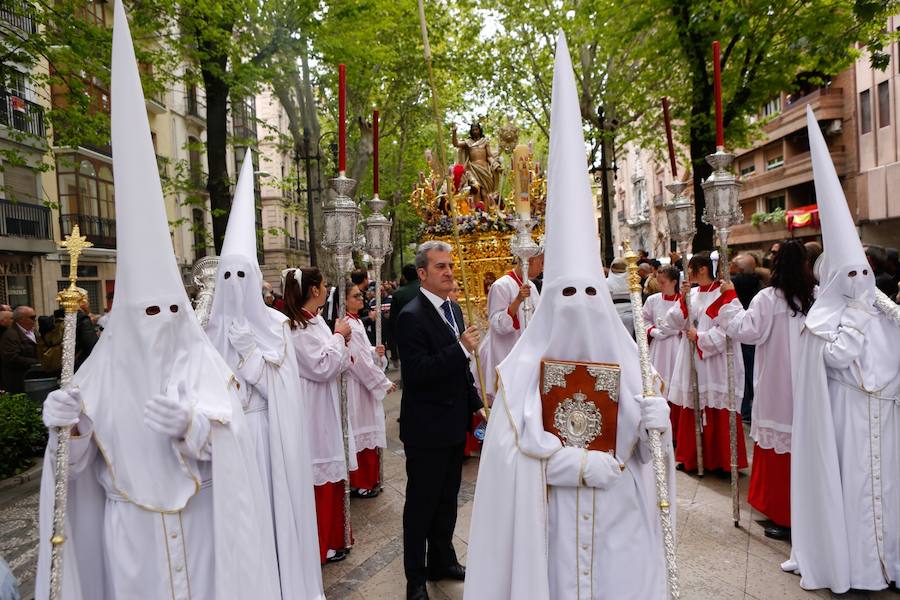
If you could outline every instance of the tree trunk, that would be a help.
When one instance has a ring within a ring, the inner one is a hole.
[[[220,254],[231,206],[231,193],[227,162],[227,151],[228,135],[227,118],[230,89],[228,84],[218,75],[227,71],[228,57],[214,53],[215,48],[206,42],[198,34],[197,39],[204,59],[200,65],[205,90],[207,113],[207,135],[206,144],[208,168],[207,190],[209,194],[212,216],[214,245],[216,254]]]

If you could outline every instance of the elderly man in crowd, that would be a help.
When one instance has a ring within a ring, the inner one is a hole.
[[[28,306],[18,306],[13,312],[13,324],[5,331],[0,339],[0,361],[2,361],[2,378],[6,391],[13,393],[24,393],[24,384],[25,374],[32,366],[40,364],[37,355],[36,339],[34,330],[37,316],[34,309]]]

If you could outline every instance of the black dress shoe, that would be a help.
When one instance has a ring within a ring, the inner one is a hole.
[[[774,524],[764,529],[764,535],[769,538],[779,540],[790,540],[791,536],[791,529]]]
[[[426,584],[424,583],[417,584],[407,583],[407,592],[406,596],[407,600],[429,600]]]
[[[461,581],[465,580],[466,571],[465,567],[457,563],[448,566],[442,569],[434,571],[430,571],[427,578],[431,581],[445,580],[446,579]]]

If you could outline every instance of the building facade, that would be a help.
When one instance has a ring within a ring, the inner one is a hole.
[[[262,173],[261,198],[262,244],[264,259],[261,265],[264,279],[272,284],[273,288],[280,293],[280,273],[285,267],[309,266],[308,225],[306,200],[298,191],[306,185],[298,176],[297,164],[292,153],[292,142],[283,138],[283,132],[289,131],[287,114],[275,95],[268,89],[256,97],[258,116],[264,133],[259,141],[259,160]]]

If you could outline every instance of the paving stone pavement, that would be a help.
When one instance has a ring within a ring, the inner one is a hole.
[[[729,481],[710,476],[700,479],[678,472],[677,477],[677,523],[681,597],[686,600],[800,600],[822,598],[839,598],[843,600],[881,600],[900,599],[900,595],[889,592],[870,593],[854,592],[838,596],[825,591],[807,592],[799,588],[799,577],[781,572],[779,565],[789,554],[789,544],[766,538],[758,521],[765,518],[746,504],[747,476],[741,478],[743,503],[740,528],[733,527]],[[384,454],[385,491],[375,499],[353,499],[351,511],[356,544],[346,561],[324,567],[325,594],[329,600],[403,600],[405,589],[402,561],[402,514],[406,479],[402,446],[398,439],[399,391],[388,397],[385,404],[390,446]],[[37,482],[29,482],[12,490],[0,490],[0,551],[22,582],[26,600],[30,598],[36,552]],[[468,536],[478,464],[477,458],[465,462],[459,505],[459,515],[454,542],[461,561],[465,564]],[[429,593],[433,600],[460,600],[463,596],[463,584],[458,582],[429,583]]]

